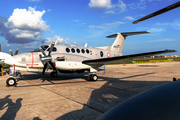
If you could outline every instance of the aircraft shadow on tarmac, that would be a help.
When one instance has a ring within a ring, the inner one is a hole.
[[[41,71],[37,72],[36,71],[32,71],[30,72],[35,74],[31,75],[33,74],[23,74],[22,76],[20,72],[17,74],[22,77],[18,77],[17,80],[17,81],[24,80],[28,80],[26,79],[32,80],[36,80],[38,79],[43,81],[41,82],[48,81],[52,83],[54,83],[51,81],[56,81],[67,80],[81,78],[87,81],[88,81],[88,74],[91,72],[79,73],[81,74],[75,73],[70,73],[72,74],[64,73],[58,73],[58,76],[56,77],[52,77],[50,76],[50,72],[45,72],[43,76]],[[104,71],[104,69],[99,68],[98,71]]]
[[[143,74],[131,76],[120,78],[107,78],[99,77],[102,79],[109,79],[105,84],[98,89],[93,90],[89,99],[86,104],[84,104],[83,108],[79,110],[73,111],[63,115],[56,119],[57,120],[61,120],[68,119],[71,115],[71,118],[76,119],[88,119],[90,120],[98,118],[100,116],[112,108],[126,100],[142,92],[143,91],[150,89],[156,86],[163,85],[161,84],[170,83],[167,81],[123,81],[123,79],[136,77],[141,76],[149,75],[150,74],[155,74],[153,73],[146,73],[148,74]],[[91,113],[89,112],[89,108],[94,110],[97,112],[95,113]]]
[[[156,74],[151,72],[152,73],[149,73],[134,75],[118,78],[103,77],[103,75],[99,75],[99,79],[97,82],[100,81],[107,81],[101,87],[97,89],[91,88],[88,89],[94,89],[91,94],[89,100],[85,103],[80,103],[83,105],[82,109],[73,111],[65,114],[57,118],[57,120],[74,119],[95,119],[102,115],[102,114],[106,112],[117,105],[139,93],[162,84],[169,83],[168,81],[137,81],[133,78],[145,76],[142,78],[146,79],[145,75],[151,75]],[[40,80],[39,79],[40,72],[34,72],[32,76],[32,74],[26,74],[22,75],[22,78],[18,78],[19,81],[28,79],[33,80],[32,83],[35,80],[39,81],[41,80],[48,81],[52,81],[52,84],[51,82],[46,82],[46,84],[39,82],[34,84],[18,86],[16,87],[26,87],[37,86],[57,84],[64,84],[77,83],[90,82],[94,84],[96,82],[86,81],[88,77],[86,74],[76,74],[72,75],[66,74],[60,74],[59,77],[55,77],[55,78],[50,77],[48,73],[43,76]],[[17,99],[16,103],[12,103],[12,101],[13,100],[9,99],[10,94],[4,98],[0,100],[0,109],[4,109],[6,103],[3,103],[6,101],[8,105],[7,104],[8,110],[0,117],[5,118],[11,116],[12,120],[16,117],[16,113],[18,112],[21,107],[21,104],[22,98]],[[77,78],[85,79],[85,81],[81,80],[80,81],[76,80],[73,80]],[[36,117],[32,119],[35,120],[39,120],[42,118]],[[132,78],[131,81],[124,80],[124,79]],[[61,81],[58,83],[53,83],[55,81]],[[13,108],[8,106],[13,106],[11,105],[15,106]],[[72,100],[75,101],[77,100]]]
[[[156,73],[144,73],[146,74],[141,74],[123,77],[121,78],[116,78],[104,77],[101,75],[99,75],[99,79],[101,79],[97,81],[108,81],[98,89],[91,88],[95,90],[93,90],[89,99],[86,104],[82,103],[81,104],[83,105],[82,109],[70,112],[63,115],[57,118],[57,120],[72,119],[95,119],[112,108],[135,95],[139,94],[139,93],[157,86],[167,83],[169,83],[169,81],[139,81],[133,80],[133,78],[138,77],[146,76],[147,75],[152,75]],[[90,81],[76,81],[78,80],[73,81],[73,79],[81,78],[87,80],[88,76],[84,76],[87,74],[76,74],[72,75],[66,74],[60,74],[58,77],[54,78],[51,77],[47,74],[45,74],[40,80],[44,81],[48,81],[51,83],[41,84],[37,84],[39,83],[29,85],[17,86],[18,87],[43,86],[42,85],[62,84],[79,83],[88,82],[92,82]],[[31,74],[23,74],[24,78],[22,79],[31,78],[31,80],[39,80],[39,76],[41,74],[37,72],[37,76],[36,74],[32,76]],[[54,83],[52,82],[57,81],[62,81],[64,80],[66,82]],[[131,81],[127,81],[123,80],[128,78],[132,78],[132,79]],[[39,119],[41,118],[37,117],[33,119]],[[146,77],[143,78],[146,79]],[[72,100],[75,101],[77,100]]]
[[[76,73],[72,74],[66,74],[58,73],[60,74],[56,77],[52,77],[47,73],[46,72],[43,76],[40,72],[33,72],[33,76],[32,74],[25,74],[21,76],[23,77],[17,78],[17,82],[23,80],[28,82],[35,81],[33,80],[39,81],[35,84],[27,85],[21,86],[23,85],[19,86],[16,87],[24,87],[37,86],[46,85],[59,84],[75,83],[88,82],[88,76],[85,76],[87,75],[83,73],[79,74]],[[71,82],[74,80],[72,79],[77,79],[79,78],[86,80],[84,81],[77,81]],[[61,81],[66,81],[68,82],[63,82],[63,83]],[[68,80],[72,80],[72,81],[68,81]],[[59,83],[57,82],[61,82],[62,83]]]
[[[22,105],[21,102],[23,99],[22,98],[18,98],[15,103],[11,101],[13,100],[11,99],[10,98],[11,95],[7,95],[7,96],[1,99],[0,100],[0,110],[6,109],[7,108],[6,112],[0,117],[0,120],[14,120],[16,116],[17,112],[18,112]]]
[[[16,87],[23,87],[38,86],[47,85],[58,84],[62,84],[77,83],[92,82],[96,82],[94,81],[89,81],[88,78],[88,73],[84,73],[78,74],[77,73],[71,74],[65,74],[61,73],[57,76],[59,77],[52,77],[47,73],[43,75],[42,76],[40,72],[31,72],[34,74],[23,74],[22,77],[18,78],[17,77],[17,81],[22,81],[20,80],[28,81],[29,81],[29,82],[34,80],[39,81],[35,83],[31,82],[32,83],[34,84],[28,85],[21,85]],[[97,81],[105,81],[114,80],[119,82],[120,81],[122,82],[123,79],[136,77],[141,76],[149,75],[151,74],[155,74],[153,73],[146,73],[144,74],[135,75],[119,78],[112,78],[104,77],[101,75],[99,76],[99,80]],[[84,81],[80,80],[73,80],[75,79],[79,79],[77,78],[84,79]],[[49,81],[45,83],[44,83],[45,81]],[[126,82],[130,82],[128,81],[123,81]],[[146,81],[141,81],[142,82],[140,83],[144,82]],[[140,82],[140,81],[136,81],[136,82]],[[61,82],[62,81],[64,82]]]

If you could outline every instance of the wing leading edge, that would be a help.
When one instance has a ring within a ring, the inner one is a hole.
[[[131,59],[141,57],[149,56],[168,53],[174,52],[178,52],[175,50],[162,50],[164,51],[159,51],[144,53],[136,54],[121,56],[106,58],[94,59],[90,60],[86,60],[81,63],[86,64],[93,65],[96,64],[104,64],[108,63],[117,62],[119,61]]]

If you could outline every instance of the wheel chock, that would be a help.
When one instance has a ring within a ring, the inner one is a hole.
[[[177,81],[177,80],[174,76],[173,78],[173,82]]]

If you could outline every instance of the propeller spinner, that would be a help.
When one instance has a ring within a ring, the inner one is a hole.
[[[48,55],[46,55],[43,49],[41,48],[43,47],[39,47],[39,49],[42,53],[44,56],[45,57],[41,57],[40,60],[44,63],[45,61],[44,67],[42,72],[42,76],[45,72],[45,71],[47,68],[48,63],[52,66],[53,70],[57,73],[57,71],[54,64],[53,65],[52,60],[51,53],[53,49],[56,42],[54,42],[56,41],[52,42],[51,47],[50,47]]]

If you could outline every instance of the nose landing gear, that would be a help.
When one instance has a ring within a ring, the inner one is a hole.
[[[16,79],[11,77],[7,79],[6,82],[7,87],[12,86],[16,86]]]

